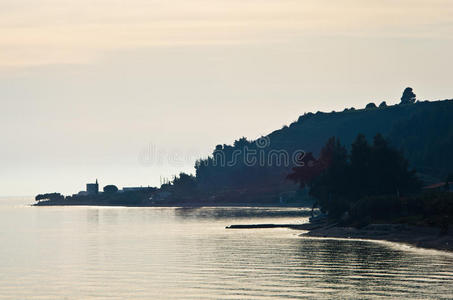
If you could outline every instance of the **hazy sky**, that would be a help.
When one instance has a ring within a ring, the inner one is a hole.
[[[0,150],[0,195],[31,195],[41,192],[56,191],[71,193],[83,189],[86,182],[99,178],[101,186],[110,183],[120,186],[158,185],[160,176],[170,176],[180,171],[191,171],[195,158],[208,155],[217,143],[230,143],[242,136],[256,138],[293,121],[304,112],[341,110],[345,107],[364,107],[369,101],[396,103],[405,87],[412,85],[419,99],[438,99],[453,98],[453,1],[449,0],[312,0],[127,0],[1,0],[0,6],[0,135],[2,142]]]

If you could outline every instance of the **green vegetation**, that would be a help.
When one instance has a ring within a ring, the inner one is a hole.
[[[113,194],[118,192],[118,188],[114,185],[106,185],[103,189],[104,193]]]
[[[172,181],[161,186],[160,191],[168,195],[167,198],[171,197],[171,203],[182,203],[186,201],[194,200],[199,196],[199,192],[197,186],[197,182],[195,176],[184,173],[180,173],[179,176],[175,176]],[[167,199],[158,199],[162,201]]]
[[[379,106],[379,108],[383,108],[387,107],[387,105],[386,101],[385,101],[381,102],[381,104]]]
[[[365,108],[368,109],[373,109],[377,108],[376,104],[372,102],[368,104],[367,104]]]
[[[64,198],[64,196],[62,194],[54,192],[55,193],[38,194],[35,198],[35,200],[39,202],[40,201],[56,201],[63,200]]]
[[[428,102],[418,103],[413,105],[403,106],[410,108],[414,107],[414,110],[407,119],[397,121],[388,133],[388,137],[392,144],[398,148],[404,151],[404,154],[413,166],[421,173],[433,176],[439,181],[444,180],[453,169],[453,101]]]
[[[413,89],[405,88],[400,104],[390,106],[384,101],[377,107],[373,102],[363,109],[347,108],[341,112],[322,113],[305,113],[296,121],[254,141],[242,137],[230,145],[217,145],[209,157],[197,161],[195,165],[195,176],[183,173],[161,186],[160,190],[150,190],[141,194],[120,193],[112,186],[105,187],[104,192],[99,195],[78,195],[66,197],[65,201],[89,203],[120,203],[124,201],[125,205],[280,205],[284,204],[308,205],[312,198],[304,191],[297,191],[298,187],[288,178],[302,185],[310,183],[312,196],[317,198],[320,205],[333,216],[342,216],[346,211],[351,215],[358,211],[362,211],[376,199],[386,198],[386,206],[396,207],[392,202],[394,197],[398,201],[420,189],[420,183],[411,169],[417,169],[417,176],[426,184],[444,182],[453,169],[453,100],[416,102]],[[309,171],[291,173],[296,160],[315,165]],[[367,140],[374,137],[370,145]],[[324,145],[331,136],[328,144]]]
[[[371,223],[400,223],[412,225],[433,226],[441,228],[443,233],[447,233],[449,224],[453,224],[453,193],[441,191],[426,191],[422,193],[399,198],[395,196],[384,196],[364,197],[353,205],[348,212],[348,218],[342,221],[343,224],[355,225],[359,227],[367,225]]]
[[[453,194],[446,188],[421,193],[421,184],[414,171],[409,169],[409,164],[400,152],[389,146],[388,142],[379,134],[374,137],[373,144],[369,144],[363,135],[358,135],[356,139],[352,144],[350,153],[335,137],[330,139],[321,151],[319,159],[310,158],[311,164],[295,167],[288,178],[300,184],[302,188],[309,187],[311,195],[316,198],[317,204],[323,212],[327,214],[330,220],[339,221],[343,224],[362,226],[372,223],[387,222],[406,223],[418,225],[440,226],[445,234],[448,229],[448,224],[453,223]]]
[[[360,216],[369,210],[378,215],[385,214],[389,215],[396,211],[397,203],[393,199],[398,199],[402,196],[410,195],[420,191],[421,184],[415,175],[415,171],[409,169],[408,163],[404,158],[401,153],[389,146],[387,141],[379,134],[374,137],[373,144],[369,145],[365,137],[360,133],[352,144],[350,154],[338,139],[330,138],[322,150],[319,159],[313,161],[309,164],[294,168],[288,178],[299,183],[302,187],[309,186],[310,194],[315,197],[322,211],[328,214],[330,218],[337,219],[347,214],[351,216]]]
[[[401,98],[401,104],[412,104],[416,102],[416,97],[415,93],[414,93],[412,88],[408,87],[404,90],[402,97]]]
[[[244,138],[235,141],[233,145],[217,145],[210,157],[197,161],[195,168],[196,172],[197,187],[204,192],[209,191],[213,194],[238,191],[245,188],[247,194],[260,193],[261,189],[266,189],[268,195],[272,194],[275,202],[280,193],[295,188],[283,179],[291,172],[292,164],[276,164],[275,160],[263,165],[258,164],[246,165],[242,155],[235,164],[221,164],[222,160],[228,162],[238,153],[244,154],[244,149],[262,152],[267,159],[271,151],[285,151],[290,154],[298,150],[304,150],[318,157],[326,140],[332,136],[336,137],[341,140],[349,151],[357,135],[361,133],[367,138],[371,138],[380,133],[391,147],[398,150],[406,157],[410,167],[416,169],[420,178],[427,184],[443,181],[453,168],[453,104],[453,100],[412,103],[415,95],[411,95],[408,89],[403,96],[402,105],[388,106],[382,103],[379,108],[367,109],[346,109],[342,112],[326,113],[306,113],[293,123],[264,137],[269,142],[266,148],[257,147],[256,141],[251,141]]]

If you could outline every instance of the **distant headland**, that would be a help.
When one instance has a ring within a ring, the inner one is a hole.
[[[124,187],[121,189],[114,185],[106,185],[100,192],[98,180],[96,179],[95,183],[86,183],[86,191],[81,191],[76,194],[65,196],[56,192],[52,193],[40,194],[35,197],[36,202],[34,206],[68,205],[86,205],[133,206],[148,206],[154,202],[152,202],[153,196],[156,197],[156,191],[159,190],[155,187]]]
[[[106,185],[101,192],[97,179],[94,183],[86,183],[86,190],[81,191],[76,194],[65,196],[60,193],[55,192],[51,193],[39,194],[35,197],[36,202],[33,206],[73,206],[77,205],[92,206],[119,206],[142,207],[190,207],[213,206],[286,206],[311,206],[313,202],[309,198],[296,202],[291,200],[295,193],[286,193],[282,192],[279,196],[278,201],[274,201],[274,194],[267,194],[267,190],[255,191],[253,198],[242,191],[227,191],[224,193],[220,193],[215,196],[208,193],[202,193],[193,191],[182,194],[180,189],[175,187],[173,182],[165,183],[161,188],[153,187],[124,187],[121,189],[114,185]],[[176,180],[183,178],[187,174],[181,174]]]

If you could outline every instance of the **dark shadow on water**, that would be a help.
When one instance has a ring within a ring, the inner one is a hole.
[[[86,211],[86,215],[88,223],[94,225],[99,225],[99,209],[89,209]]]
[[[236,219],[245,218],[243,219],[252,218],[273,218],[296,217],[306,217],[310,216],[310,210],[294,208],[295,209],[264,208],[179,208],[175,209],[175,216],[182,218],[209,219]]]

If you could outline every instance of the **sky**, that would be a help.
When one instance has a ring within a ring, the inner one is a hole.
[[[369,102],[397,104],[404,88],[411,85],[420,100],[453,99],[453,1],[447,0],[108,0],[1,0],[0,6],[0,196],[27,195],[56,191],[69,194],[83,190],[86,183],[98,179],[101,185],[114,184],[120,186],[158,186],[162,177],[169,177],[182,171],[193,172],[194,161],[211,153],[216,144],[230,144],[242,136],[255,139],[292,122],[306,112],[342,110],[346,107],[362,108]]]

